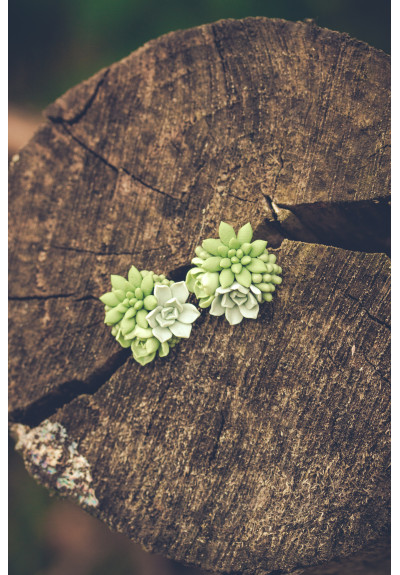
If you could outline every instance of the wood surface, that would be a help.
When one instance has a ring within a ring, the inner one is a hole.
[[[46,110],[46,120],[29,144],[11,161],[10,178],[10,422],[29,471],[44,485],[71,499],[148,550],[218,573],[263,575],[303,569],[370,549],[389,531],[389,398],[390,274],[389,261],[389,56],[349,37],[308,24],[253,17],[242,21],[228,20],[160,37],[65,94]],[[234,326],[203,311],[188,341],[181,342],[167,358],[142,367],[114,341],[103,321],[103,307],[97,298],[109,288],[110,273],[125,275],[131,264],[183,280],[196,244],[215,235],[221,218],[236,227],[250,221],[257,237],[270,240],[284,274],[273,303],[263,305],[258,319]],[[59,481],[71,468],[80,470],[71,488]],[[56,473],[49,473],[48,453],[57,459]]]

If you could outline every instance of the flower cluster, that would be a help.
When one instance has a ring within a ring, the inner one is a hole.
[[[193,292],[199,300],[199,307],[204,308],[212,306],[210,311],[211,315],[220,315],[224,313],[229,322],[233,325],[239,323],[244,317],[251,318],[256,318],[259,310],[258,304],[264,301],[271,302],[277,285],[281,283],[282,268],[276,264],[276,256],[269,253],[266,247],[268,242],[260,239],[252,242],[253,232],[250,222],[243,226],[236,234],[232,226],[222,221],[219,227],[219,239],[208,238],[195,250],[196,256],[191,262],[196,266],[188,272],[186,281],[189,291]]]
[[[104,323],[112,327],[111,332],[122,347],[131,348],[134,359],[142,365],[146,365],[154,359],[157,353],[161,357],[165,357],[180,339],[189,337],[193,323],[200,314],[193,304],[186,303],[189,293],[184,282],[174,282],[169,280],[163,275],[158,275],[151,271],[144,270],[139,272],[136,267],[132,266],[129,271],[127,279],[117,275],[111,275],[112,290],[99,298],[105,306],[105,318]]]

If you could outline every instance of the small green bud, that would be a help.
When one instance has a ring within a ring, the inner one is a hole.
[[[134,309],[138,310],[142,309],[144,304],[143,300],[138,300],[135,305],[134,308]]]
[[[269,257],[269,263],[274,264],[275,264],[276,260],[276,255],[274,254],[270,254]]]
[[[257,257],[259,258],[259,259],[265,263],[267,263],[269,261],[269,257],[268,253],[264,253]]]
[[[241,249],[245,255],[248,255],[250,252],[252,248],[251,244],[247,242],[246,242],[242,244]]]
[[[271,288],[271,284],[269,283],[261,283],[256,286],[263,292],[268,292],[272,291]]]
[[[146,310],[151,311],[157,307],[158,303],[158,302],[157,298],[153,295],[149,295],[145,297],[144,302],[144,306]]]
[[[234,256],[230,258],[230,260],[232,264],[236,264],[239,263],[240,260],[239,259],[237,256]]]
[[[243,249],[238,249],[236,253],[236,255],[239,259],[239,260],[243,257],[244,253],[242,250]]]
[[[280,276],[274,275],[272,277],[272,282],[277,285],[281,284],[282,282],[282,278]]]
[[[132,291],[128,291],[126,294],[127,298],[129,299],[134,297],[134,293]]]
[[[220,262],[220,266],[225,269],[227,269],[231,267],[231,260],[228,258],[222,258]]]
[[[122,303],[121,303],[117,306],[116,306],[115,310],[123,314],[127,311],[128,307],[126,306]]]
[[[242,265],[239,263],[234,263],[231,267],[232,272],[235,274],[240,274],[240,273],[242,270]]]
[[[272,273],[273,271],[273,264],[269,263],[267,263],[266,266],[267,273]]]
[[[261,283],[263,281],[263,277],[262,275],[257,273],[253,273],[252,276],[252,282],[255,284]]]
[[[122,303],[124,305],[128,307],[129,305],[129,299],[127,298],[125,298]]]
[[[142,300],[143,298],[143,292],[141,288],[139,287],[137,288],[136,288],[135,292],[135,296],[138,300]]]
[[[272,301],[273,297],[271,293],[263,293],[263,300],[267,302],[268,302]]]
[[[218,248],[218,253],[221,257],[226,258],[228,254],[229,249],[228,247],[224,245],[220,245]]]
[[[137,298],[133,298],[129,300],[130,305],[133,306],[134,306],[137,301],[138,301]]]
[[[142,277],[143,278],[149,274],[150,272],[146,270],[142,270],[140,273]]]
[[[272,280],[272,276],[269,274],[264,274],[263,277],[263,282],[268,283],[270,283]]]
[[[236,254],[236,250],[234,249],[229,249],[227,255],[230,258],[235,256]]]
[[[241,242],[236,238],[231,238],[229,242],[229,247],[233,249],[237,249],[241,247]]]
[[[245,266],[249,264],[251,261],[252,257],[248,255],[244,255],[246,256],[242,257],[240,263]]]

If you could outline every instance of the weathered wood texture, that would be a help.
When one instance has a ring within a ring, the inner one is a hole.
[[[10,208],[10,417],[28,468],[43,484],[75,499],[88,510],[147,549],[206,569],[225,573],[262,574],[311,566],[367,548],[387,532],[389,493],[389,258],[376,252],[388,251],[389,169],[389,64],[387,55],[349,37],[307,24],[260,18],[222,22],[164,36],[68,92],[47,110],[47,121],[12,164]],[[257,321],[245,321],[235,328],[203,311],[189,340],[180,344],[166,359],[142,368],[114,341],[103,323],[103,308],[96,298],[109,287],[109,273],[126,273],[131,263],[182,280],[197,243],[214,234],[221,218],[237,226],[251,220],[258,237],[267,237],[276,248],[284,280],[273,303],[263,305]],[[86,472],[71,488],[61,482],[73,461]],[[52,475],[42,455],[60,448],[65,459]]]

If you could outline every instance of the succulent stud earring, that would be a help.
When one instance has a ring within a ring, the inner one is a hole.
[[[189,271],[186,278],[186,284],[190,292],[194,293],[199,300],[199,307],[204,308],[211,306],[210,314],[218,316],[224,315],[231,325],[235,325],[241,322],[244,317],[254,319],[258,316],[260,303],[273,301],[272,293],[282,281],[280,275],[282,271],[281,267],[276,264],[276,256],[268,253],[266,240],[256,240],[252,242],[253,232],[250,222],[241,227],[236,235],[235,230],[227,223],[221,222],[219,228],[219,239],[210,238],[203,241],[202,245],[195,249],[196,256],[191,262],[196,266]]]
[[[111,275],[112,290],[99,298],[105,306],[105,318],[104,323],[112,328],[111,333],[123,348],[131,347],[133,358],[143,366],[156,358],[157,351],[160,358],[168,355],[170,348],[174,347],[182,338],[188,338],[191,332],[192,324],[200,315],[199,311],[191,304],[186,303],[189,292],[184,282],[174,282],[168,279],[163,275],[158,275],[151,271],[139,271],[136,267],[132,266],[129,271],[127,279],[117,275]]]

